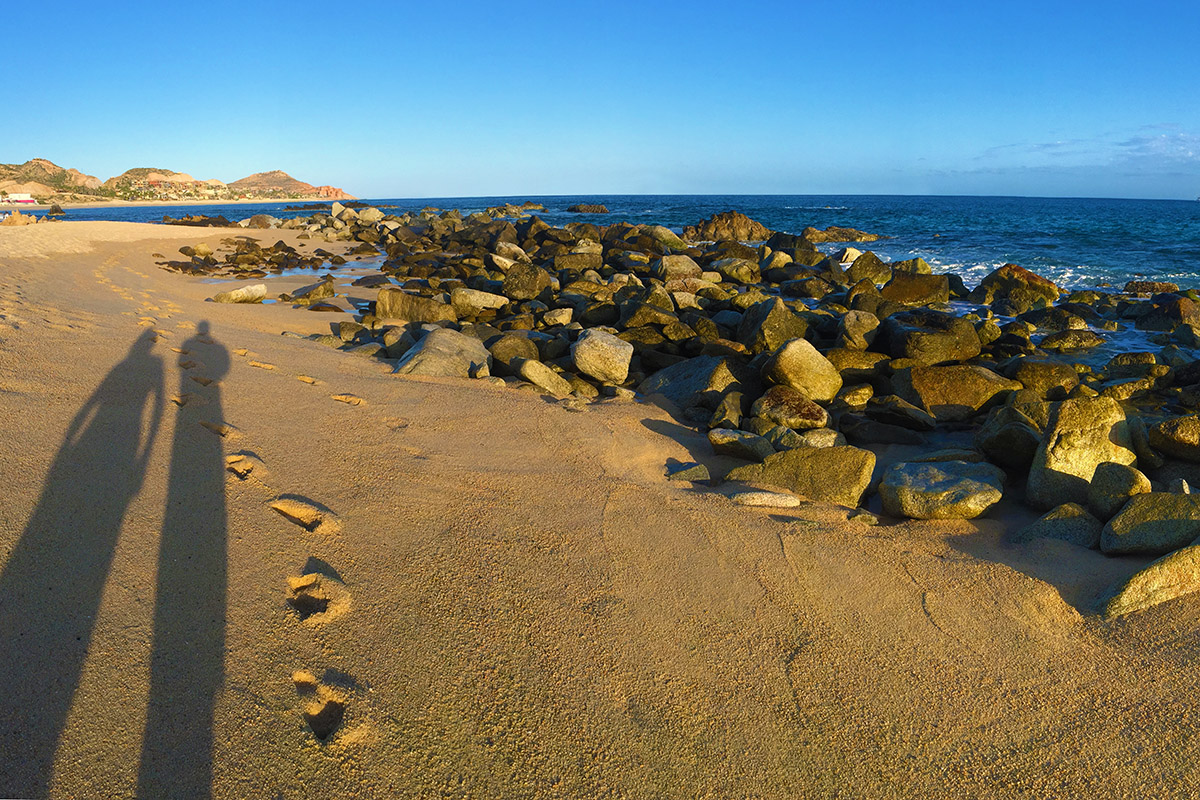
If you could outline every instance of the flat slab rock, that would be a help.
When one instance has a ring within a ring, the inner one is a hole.
[[[1200,591],[1200,545],[1191,545],[1175,551],[1152,563],[1134,575],[1119,588],[1107,603],[1104,610],[1105,615],[1110,618],[1144,610],[1173,599]]]
[[[776,486],[810,499],[855,507],[860,504],[869,484],[876,460],[873,452],[850,446],[821,447],[802,447],[770,455],[762,463],[735,468],[726,475],[726,480]]]
[[[885,513],[892,516],[916,519],[970,519],[980,516],[998,502],[1003,496],[1004,471],[995,466],[984,462],[943,461],[937,462],[894,464],[885,471],[878,488]]]
[[[732,494],[730,498],[734,504],[753,507],[784,508],[798,507],[802,503],[801,499],[794,495],[776,492],[762,491],[746,491]]]

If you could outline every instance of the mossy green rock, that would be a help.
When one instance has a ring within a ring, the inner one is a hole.
[[[1192,545],[1175,551],[1152,563],[1134,575],[1116,590],[1104,609],[1105,616],[1112,618],[1144,610],[1173,599],[1200,591],[1200,546]]]
[[[970,519],[982,515],[1003,497],[1004,472],[999,468],[985,462],[946,461],[940,462],[894,464],[885,471],[878,488],[884,512],[892,516],[916,519]]]
[[[1059,402],[1052,413],[1030,467],[1026,497],[1032,506],[1049,510],[1065,502],[1087,503],[1088,487],[1099,464],[1107,462],[1134,464],[1136,460],[1124,412],[1119,404],[1109,397],[1069,399]]]
[[[811,499],[855,507],[860,504],[870,482],[876,459],[872,452],[851,446],[821,448],[805,447],[784,451],[768,457],[762,463],[736,468],[726,475],[726,480],[741,481],[779,487]]]
[[[1121,511],[1102,529],[1100,549],[1107,554],[1136,554],[1163,555],[1193,542],[1200,534],[1200,497],[1164,492],[1150,492],[1132,497]]]

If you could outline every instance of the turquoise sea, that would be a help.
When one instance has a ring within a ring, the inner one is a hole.
[[[819,195],[622,195],[580,196],[541,196],[371,199],[371,204],[396,207],[395,213],[431,207],[474,211],[505,203],[539,202],[548,209],[538,215],[553,225],[582,220],[603,224],[620,221],[661,224],[678,229],[722,211],[739,210],[775,230],[798,233],[805,227],[849,226],[891,237],[865,246],[889,260],[921,256],[937,271],[956,272],[971,286],[995,267],[1009,262],[1018,263],[1067,287],[1119,286],[1133,277],[1165,280],[1200,289],[1200,201],[996,197]],[[159,221],[165,213],[175,217],[191,213],[222,214],[235,221],[261,212],[280,217],[305,216],[313,211],[284,211],[289,202],[256,205],[100,208],[68,210],[67,219]],[[577,203],[605,204],[612,213],[600,216],[566,213],[566,208]]]

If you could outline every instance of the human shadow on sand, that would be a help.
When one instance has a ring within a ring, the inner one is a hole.
[[[208,323],[199,323],[196,336],[184,343],[182,348],[203,362],[203,376],[212,380],[205,390],[206,405],[186,404],[179,409],[175,423],[166,508],[159,547],[149,702],[139,773],[138,797],[198,798],[211,796],[214,706],[224,680],[227,573],[227,530],[224,457],[220,437],[198,423],[202,420],[223,421],[219,380],[229,371],[229,352],[209,337]],[[180,394],[196,389],[187,373],[181,374]]]
[[[156,335],[148,330],[135,341],[125,358],[112,369],[73,420],[52,465],[35,510],[0,574],[0,658],[6,678],[0,696],[0,797],[40,797],[48,795],[55,753],[79,681],[119,534],[130,503],[140,490],[163,411],[163,364],[152,351]]]

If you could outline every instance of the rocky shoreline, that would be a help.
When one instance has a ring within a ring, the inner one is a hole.
[[[1004,265],[970,288],[955,274],[935,274],[921,258],[891,262],[850,246],[829,255],[817,243],[868,243],[880,236],[847,228],[775,232],[735,211],[719,214],[677,234],[663,226],[575,222],[557,229],[515,205],[466,216],[456,211],[393,214],[333,204],[330,212],[284,221],[262,215],[232,226],[301,230],[300,238],[359,243],[349,256],[382,258],[378,273],[359,277],[353,285],[377,292],[368,309],[337,302],[340,286],[333,276],[279,299],[310,310],[356,313],[316,340],[356,355],[391,360],[398,374],[476,378],[533,388],[578,409],[596,398],[651,398],[707,434],[714,452],[746,462],[717,477],[699,463],[675,469],[672,479],[745,483],[735,502],[789,507],[804,498],[858,509],[875,501],[886,517],[922,519],[976,518],[1006,498],[1046,513],[1034,524],[1014,532],[1014,541],[1048,537],[1115,555],[1163,556],[1106,597],[1101,611],[1118,616],[1200,589],[1200,506],[1188,487],[1200,477],[1200,365],[1189,349],[1200,345],[1200,296],[1167,283],[1129,282],[1122,292],[1068,291],[1017,265]],[[346,262],[319,248],[307,256],[281,242],[269,248],[238,238],[220,255],[207,248],[181,248],[188,261],[163,264],[190,273],[246,279]],[[1116,355],[1099,365],[1081,363],[1115,332],[1131,328],[1147,332],[1156,349]],[[218,295],[222,302],[261,302],[268,291],[262,284]],[[904,460],[879,458],[896,446],[908,449]],[[852,516],[873,523],[873,514],[857,509]]]

